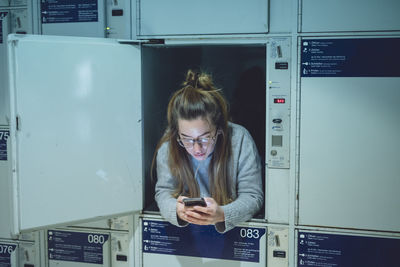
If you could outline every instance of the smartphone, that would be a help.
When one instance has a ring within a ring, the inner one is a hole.
[[[183,201],[184,205],[188,207],[189,206],[199,206],[206,207],[207,205],[204,199],[204,198],[200,197],[202,198],[184,198]]]

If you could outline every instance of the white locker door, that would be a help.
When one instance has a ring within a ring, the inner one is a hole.
[[[15,233],[26,230],[52,225],[70,223],[98,217],[105,217],[142,210],[142,160],[141,89],[140,50],[138,46],[119,43],[115,40],[90,38],[43,36],[26,36],[12,35],[9,47],[11,118],[13,118],[10,125],[13,169],[13,221]]]
[[[399,29],[400,25],[400,21],[398,17],[400,10],[400,2],[397,0],[354,0],[350,1],[346,0],[327,0],[323,1],[315,0],[300,0],[301,10],[301,23],[300,21],[301,32],[332,32],[355,31],[395,31]]]
[[[300,145],[299,210],[299,224],[304,225],[311,225],[346,228],[389,231],[400,231],[400,181],[399,176],[400,170],[399,159],[400,143],[399,139],[400,125],[399,115],[400,111],[400,70],[395,67],[400,59],[398,48],[400,44],[400,38],[360,38],[344,39],[340,38],[324,39],[302,39]]]
[[[159,0],[147,1],[140,0],[138,6],[139,25],[137,29],[140,36],[159,36],[182,35],[217,34],[264,34],[268,32],[268,14],[269,2],[262,0],[245,1],[241,0],[225,0],[215,1],[211,0],[193,1],[176,0],[168,1]]]

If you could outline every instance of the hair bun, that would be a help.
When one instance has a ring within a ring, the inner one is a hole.
[[[186,80],[183,82],[183,86],[186,87],[192,87],[196,89],[211,90],[215,90],[214,85],[212,79],[210,75],[203,72],[200,72],[195,70],[189,69],[187,72],[186,76]]]

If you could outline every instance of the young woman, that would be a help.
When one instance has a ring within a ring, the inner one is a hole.
[[[228,114],[226,101],[214,85],[210,76],[204,73],[200,73],[189,70],[182,88],[174,93],[169,102],[167,112],[168,126],[157,147],[152,166],[156,165],[157,177],[155,198],[163,217],[176,226],[185,226],[189,223],[201,225],[213,224],[218,232],[222,233],[228,231],[236,225],[249,219],[263,206],[263,196],[261,176],[261,166],[256,147],[252,138],[247,130],[241,126],[228,121]],[[187,197],[204,197],[207,207],[197,206],[187,207],[182,200]]]

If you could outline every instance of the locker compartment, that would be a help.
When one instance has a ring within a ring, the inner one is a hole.
[[[347,267],[360,266],[369,267],[378,266],[393,267],[398,266],[398,258],[397,254],[400,248],[400,236],[394,234],[374,232],[365,233],[312,230],[304,230],[300,229],[296,231],[296,267],[326,266],[336,266]]]
[[[145,211],[157,211],[158,209],[154,200],[154,187],[155,181],[151,180],[150,168],[154,150],[166,127],[166,111],[169,98],[174,91],[180,88],[180,84],[185,77],[187,69],[192,68],[201,69],[212,74],[217,87],[221,89],[230,106],[230,113],[232,117],[232,121],[242,125],[250,132],[257,146],[262,162],[265,162],[265,156],[266,87],[266,44],[252,45],[236,45],[192,45],[188,46],[172,45],[150,45],[142,47],[142,77],[144,143],[145,197]],[[263,210],[258,216],[263,217]]]
[[[77,229],[65,228],[58,228],[54,229],[49,229],[42,232],[45,235],[46,267],[59,266],[74,266],[87,267],[91,266],[124,267],[133,266],[133,239],[132,232],[124,231],[110,231],[88,228]]]
[[[400,203],[399,191],[400,187],[398,156],[400,145],[398,134],[400,130],[399,110],[400,92],[400,73],[397,67],[400,57],[398,50],[400,42],[399,37],[365,38],[319,38],[302,40],[300,137],[299,210],[299,224],[343,228],[362,229],[400,232],[400,216],[398,210]]]
[[[140,227],[141,239],[139,244],[142,254],[142,262],[140,266],[146,267],[155,266],[167,263],[170,267],[180,266],[266,266],[267,262],[267,247],[269,243],[270,235],[275,239],[275,234],[268,233],[266,225],[261,223],[250,222],[236,227],[230,231],[224,234],[217,233],[212,225],[208,226],[189,225],[186,227],[176,227],[156,216],[145,217],[140,220]],[[282,239],[281,247],[282,251],[287,251],[287,243],[284,242],[285,237],[283,234],[275,232]],[[288,266],[287,265],[275,265],[277,266]]]
[[[22,266],[25,267],[29,267],[40,266],[40,250],[38,240],[35,242],[22,241],[18,240],[14,240],[0,239],[0,266],[13,267],[18,267]]]
[[[133,246],[132,233],[125,231],[103,231],[89,228],[83,229],[58,228],[56,229],[50,229],[45,231],[46,239],[46,266],[79,266],[83,267],[94,266],[103,266],[122,267],[133,266]]]
[[[155,147],[166,126],[166,118],[165,114],[169,97],[180,85],[188,68],[199,68],[211,73],[216,83],[222,90],[229,103],[233,122],[239,123],[247,128],[254,139],[263,163],[268,164],[268,169],[289,169],[290,134],[291,72],[291,51],[290,38],[270,38],[265,44],[237,44],[169,45],[145,45],[142,50],[142,61],[143,75],[142,82],[144,130],[145,210],[147,212],[159,210],[154,201],[154,185],[156,181],[152,181],[149,171]],[[288,177],[276,171],[272,182],[268,176],[263,179],[270,194],[266,195],[266,201],[265,208],[269,214],[269,218],[274,222],[288,222],[288,206],[289,197],[287,187],[289,182]],[[274,146],[273,141],[274,136],[280,138],[281,142],[278,146]],[[255,217],[264,218],[266,212],[262,211]]]
[[[107,266],[120,267],[129,266],[128,258],[130,258],[129,233],[119,232],[115,233],[113,232],[90,229],[74,230],[67,228],[58,228],[56,229],[49,229],[45,231],[46,241],[45,247],[46,253],[46,267],[59,266],[78,266],[82,267],[93,266]],[[116,260],[121,258],[124,256],[124,260]],[[113,266],[111,262],[116,262]]]
[[[147,1],[137,1],[138,15],[138,36],[145,38],[148,36],[199,35],[232,34],[266,34],[268,31],[268,1],[263,1],[259,0],[248,2],[241,0],[236,0],[232,1],[228,0],[218,1],[207,0],[199,1],[191,1],[175,0],[166,2],[161,0],[155,1]]]
[[[302,0],[300,3],[300,32],[317,32],[372,31],[398,31],[400,28],[400,21],[397,17],[400,12],[400,2],[396,0],[354,0],[350,1],[344,0],[328,0],[324,1],[314,0]]]

